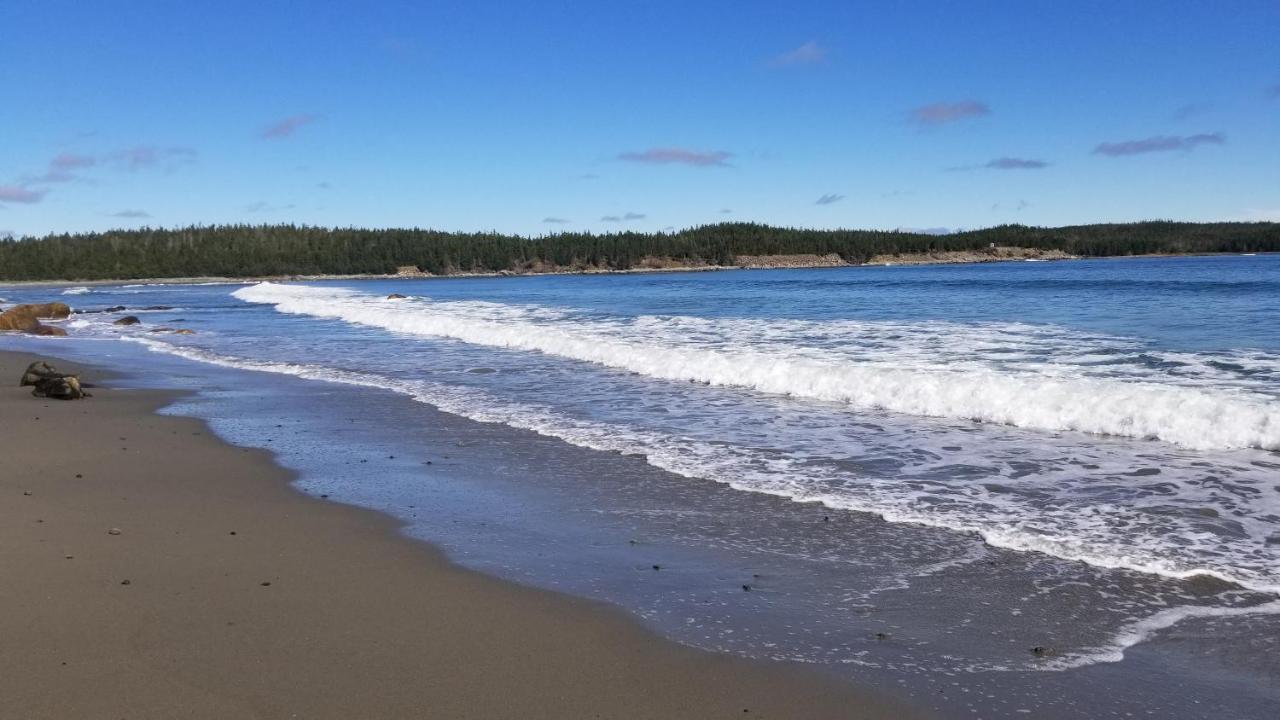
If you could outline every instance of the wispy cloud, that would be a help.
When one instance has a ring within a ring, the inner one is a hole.
[[[133,171],[159,166],[171,170],[179,165],[193,161],[197,153],[193,148],[178,146],[172,146],[138,145],[112,154],[108,158],[121,168]]]
[[[24,186],[18,185],[0,185],[0,203],[12,203],[33,204],[41,201],[47,193],[47,190],[34,190]]]
[[[297,208],[295,204],[288,204],[281,206],[276,206],[264,201],[257,201],[245,206],[244,210],[249,213],[273,213]]]
[[[298,114],[283,119],[264,128],[260,134],[261,139],[277,140],[291,137],[301,128],[314,122],[318,118],[310,114]]]
[[[824,194],[815,201],[815,205],[830,205],[839,202],[845,198],[845,196],[841,194]]]
[[[640,220],[644,219],[648,216],[643,213],[628,212],[620,216],[616,215],[605,215],[600,218],[601,221],[606,222],[619,222]]]
[[[732,214],[733,210],[729,208],[723,208],[718,211],[719,214]]]
[[[1202,115],[1212,109],[1212,104],[1208,102],[1193,102],[1182,105],[1175,109],[1173,116],[1174,120],[1181,121]]]
[[[57,183],[68,182],[77,179],[76,171],[93,166],[98,162],[94,156],[71,153],[62,153],[51,159],[44,174],[26,178],[24,182],[37,184],[44,183]]]
[[[724,166],[728,165],[728,159],[732,157],[732,153],[725,151],[700,151],[674,147],[663,147],[640,151],[624,152],[618,155],[619,160],[649,164],[680,164],[701,167]]]
[[[548,224],[566,224],[572,221],[568,219],[553,216],[549,216],[543,218],[542,222]]]
[[[970,118],[982,117],[991,114],[990,108],[986,103],[974,100],[966,100],[954,102],[937,102],[915,108],[910,113],[911,119],[920,124],[930,126],[938,126]]]
[[[1188,151],[1205,144],[1220,145],[1226,143],[1225,135],[1219,132],[1179,136],[1155,136],[1144,139],[1101,143],[1094,148],[1094,154],[1117,157],[1157,152]]]
[[[815,41],[810,41],[772,58],[769,63],[772,67],[783,67],[814,64],[824,62],[829,52]]]
[[[126,219],[144,219],[153,217],[148,212],[136,209],[127,209],[110,214],[111,217]]]
[[[1001,157],[990,160],[982,166],[991,169],[1008,170],[1031,169],[1042,169],[1049,166],[1048,162],[1042,160],[1012,157]]]

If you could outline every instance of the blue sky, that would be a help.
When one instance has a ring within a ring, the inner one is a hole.
[[[0,0],[0,232],[21,234],[227,222],[426,227],[539,234],[567,230],[655,230],[735,219],[811,227],[979,227],[1009,222],[1045,225],[1166,218],[1196,221],[1280,218],[1280,2],[1260,2],[566,2],[84,2]]]

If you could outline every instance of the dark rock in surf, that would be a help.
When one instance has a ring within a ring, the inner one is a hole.
[[[393,293],[389,295],[388,294],[387,299],[407,299],[407,296],[401,294]]]
[[[135,325],[141,322],[136,316],[129,315],[118,319],[113,323],[114,325],[123,326]]]

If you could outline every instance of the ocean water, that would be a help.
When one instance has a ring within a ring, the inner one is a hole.
[[[441,544],[460,562],[497,574],[622,605],[677,639],[711,649],[808,663],[893,685],[904,682],[945,712],[999,715],[1022,710],[1088,718],[1165,707],[1161,716],[1213,716],[1185,698],[1208,698],[1249,718],[1280,698],[1280,255],[941,266],[501,278],[188,285],[132,284],[57,288],[80,313],[65,323],[73,339],[0,339],[0,345],[105,359],[143,384],[157,373],[202,391],[173,410],[205,417],[231,441],[272,448],[301,474],[302,489],[394,513],[412,534]],[[49,299],[48,288],[0,288],[9,301]],[[114,326],[121,312],[91,312],[120,304],[143,324]],[[1162,678],[1180,693],[1133,683],[1133,677]],[[1121,688],[1127,700],[1102,701],[1096,691]],[[160,326],[193,328],[194,336],[153,331]],[[970,697],[947,695],[957,676]]]

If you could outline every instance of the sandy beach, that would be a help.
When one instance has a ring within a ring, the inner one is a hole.
[[[659,638],[614,609],[505,582],[455,567],[430,546],[401,537],[394,522],[375,513],[310,498],[290,488],[290,476],[266,453],[225,445],[196,420],[155,415],[173,395],[99,386],[90,400],[63,402],[35,398],[15,382],[31,356],[0,352],[0,417],[4,426],[0,489],[0,716],[17,718],[434,717],[912,717],[915,713],[882,696],[795,667],[756,663],[690,649]],[[102,381],[97,372],[52,359],[63,370],[80,370],[87,381]]]

